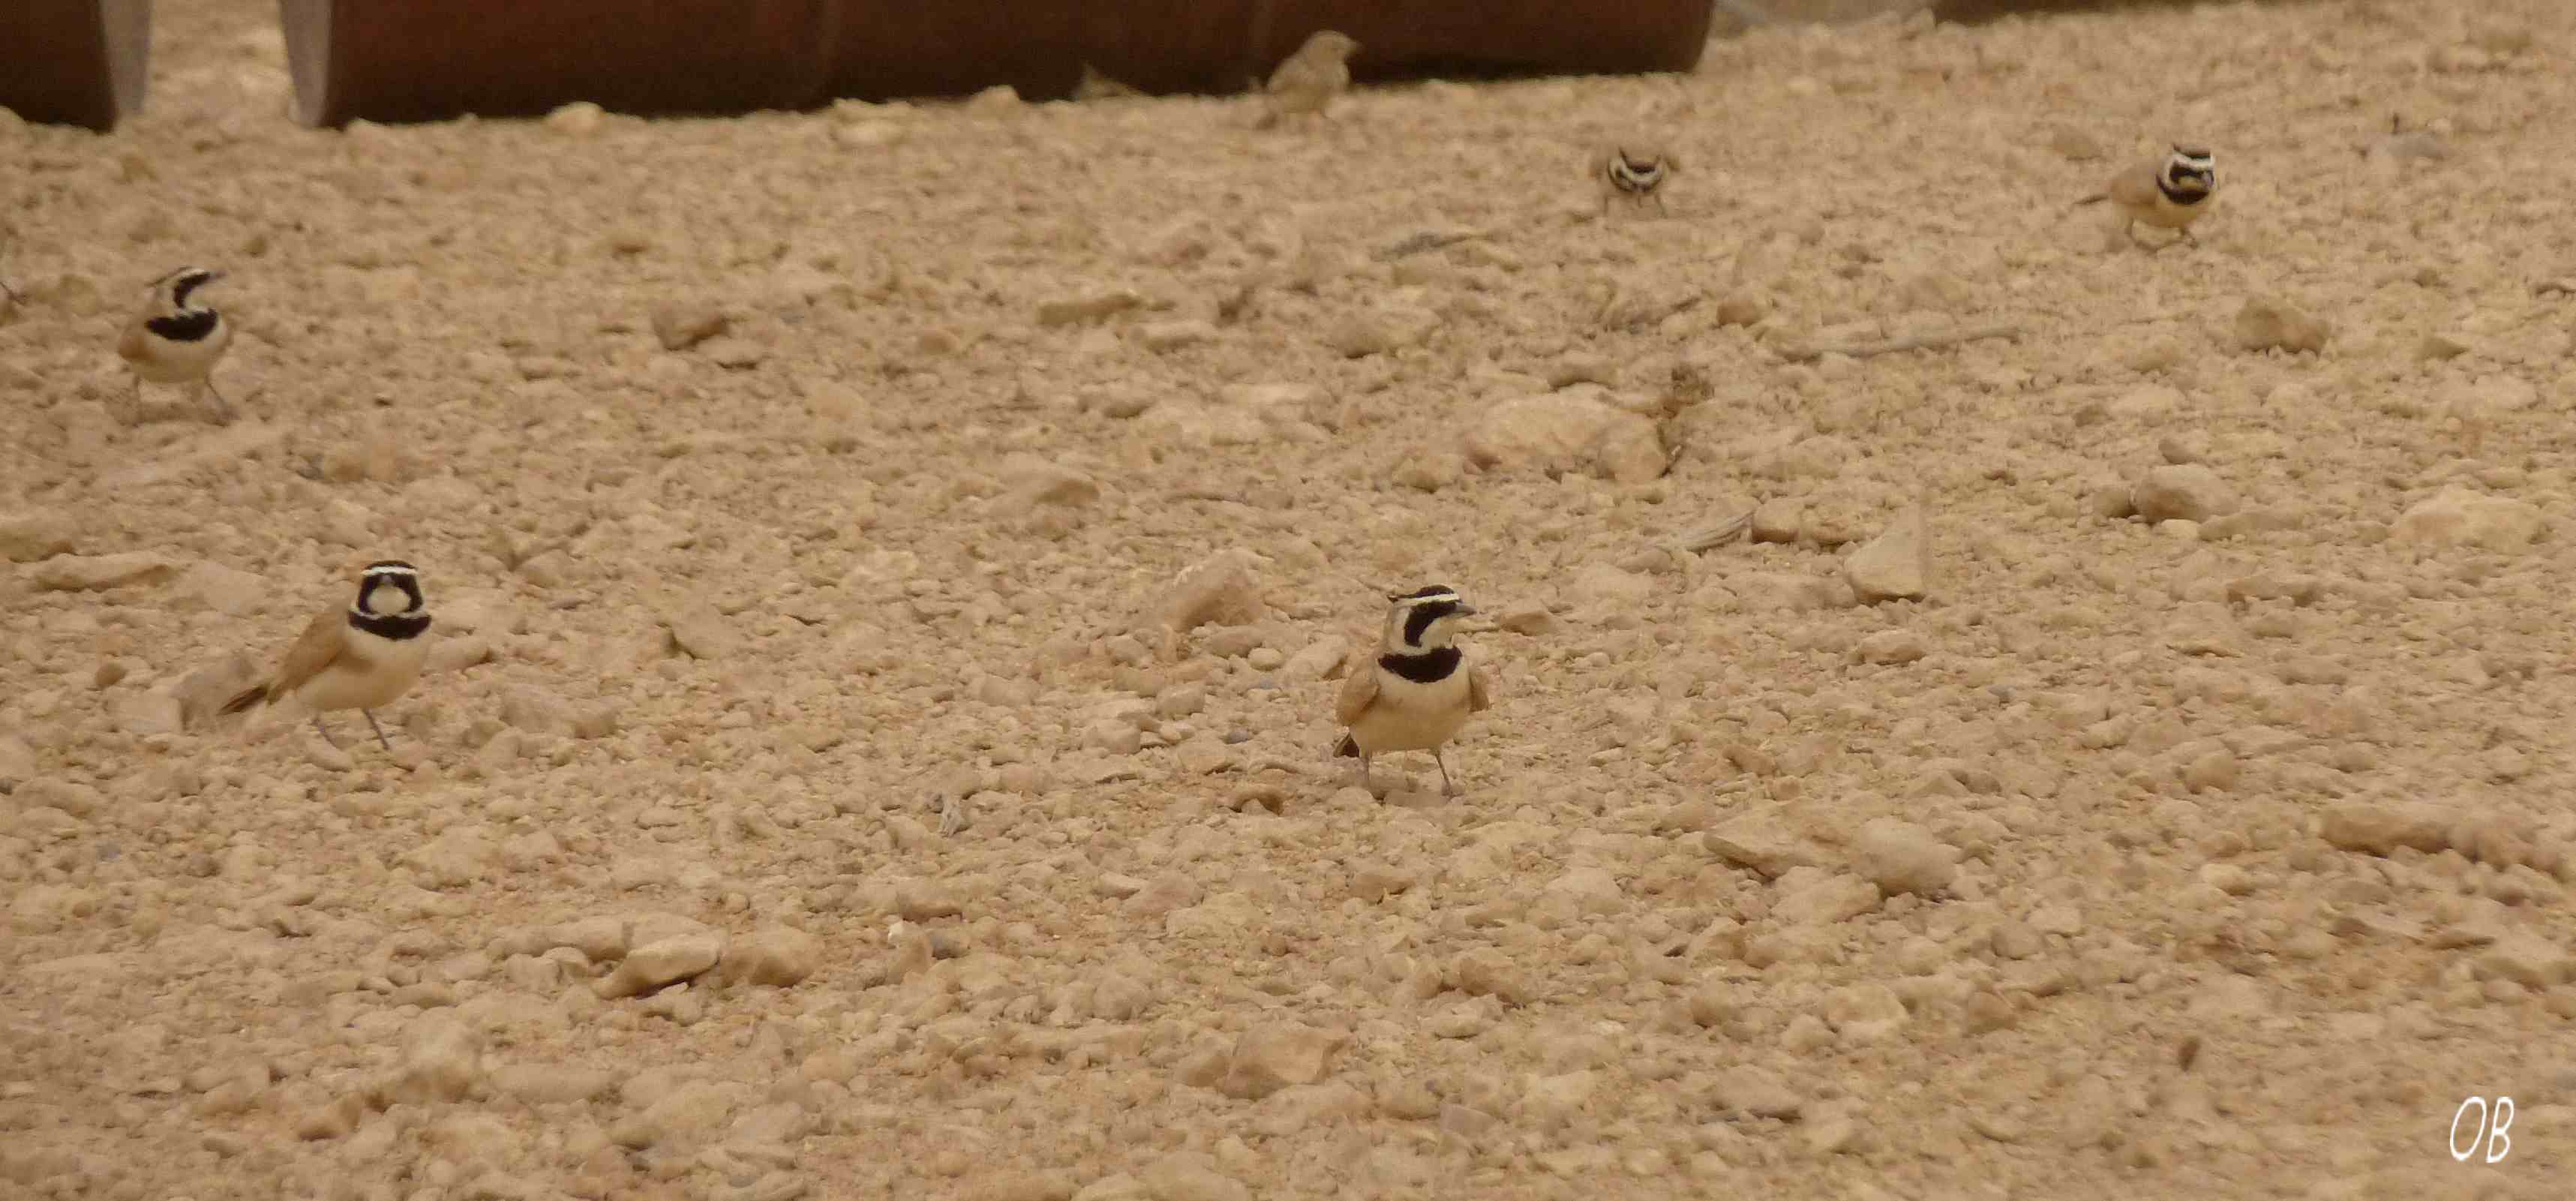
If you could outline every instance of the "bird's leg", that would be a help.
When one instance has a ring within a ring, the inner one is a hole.
[[[1651,196],[1657,208],[1659,216],[1669,217],[1669,210],[1665,200],[1659,192]]]
[[[362,714],[379,740],[381,745],[387,752],[391,751],[390,742],[373,717],[371,710],[361,709]]]
[[[213,410],[220,421],[229,424],[234,418],[235,414],[229,403],[212,384],[210,375],[200,381],[200,386],[206,394],[214,400]]]
[[[1459,795],[1461,791],[1451,778],[1446,767],[1444,754],[1439,748],[1434,748],[1435,762],[1439,768],[1443,782],[1443,796],[1454,796]]]
[[[316,714],[313,719],[315,727],[327,743],[336,749],[340,746],[332,736],[324,724],[320,715]]]
[[[1371,761],[1372,756],[1364,751],[1358,758],[1357,771],[1355,777],[1355,784],[1365,790],[1370,788]]]

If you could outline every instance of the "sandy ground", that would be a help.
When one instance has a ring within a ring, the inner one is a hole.
[[[1,274],[27,295],[0,318],[0,793],[0,1195],[123,1199],[976,1197],[2551,1198],[2576,1171],[2576,917],[2570,916],[2571,323],[2576,272],[2576,9],[2549,1],[2227,7],[1932,28],[1774,29],[1715,45],[1695,77],[1393,87],[1355,97],[1327,127],[1256,133],[1235,101],[875,107],[709,121],[559,120],[317,132],[290,127],[271,4],[165,4],[150,113],[116,136],[0,128]],[[1427,759],[1382,762],[1374,796],[1324,759],[1341,662],[1394,589],[1438,581],[1478,602],[1502,698],[1450,751],[1468,793],[1443,802]],[[302,727],[207,725],[185,699],[247,674],[384,555],[420,563],[439,619],[433,674],[388,711],[390,756],[343,713],[335,751]],[[110,346],[133,292],[183,261],[217,265],[242,336],[217,379],[246,417],[218,428],[157,390],[136,410]],[[2076,196],[2182,135],[2216,148],[2225,190],[2192,246],[2117,246]],[[1683,155],[1667,217],[1601,210],[1578,166],[1593,138],[1640,125]],[[2503,1159],[2455,1162],[2445,1135],[2466,1097],[2516,1099]],[[2016,335],[1866,358],[1815,347],[1987,327]],[[1751,541],[1692,537],[1760,506]],[[1176,604],[1219,619],[1173,636]]]

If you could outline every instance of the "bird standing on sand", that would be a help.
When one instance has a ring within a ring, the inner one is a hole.
[[[1349,731],[1335,747],[1334,757],[1357,757],[1359,785],[1367,788],[1373,756],[1394,751],[1430,750],[1441,772],[1444,794],[1455,795],[1459,790],[1450,777],[1440,748],[1457,733],[1471,714],[1490,707],[1493,689],[1487,669],[1469,660],[1454,640],[1458,625],[1475,611],[1450,587],[1435,585],[1391,597],[1377,656],[1352,671],[1337,699],[1336,718]]]
[[[292,703],[310,712],[325,741],[337,746],[320,716],[326,712],[358,708],[386,750],[392,747],[371,712],[401,697],[418,680],[424,661],[431,622],[416,568],[400,559],[369,563],[361,574],[356,599],[345,611],[334,608],[315,615],[268,681],[244,690],[220,707],[223,714],[237,714],[258,706]]]
[[[155,281],[148,290],[144,303],[124,330],[116,346],[118,355],[134,370],[137,400],[144,382],[195,386],[213,398],[217,417],[230,421],[231,407],[212,386],[211,373],[232,341],[233,328],[217,309],[193,301],[194,292],[223,278],[222,272],[186,266]]]
[[[2177,144],[2165,159],[2141,161],[2121,171],[2110,180],[2103,190],[2075,202],[2079,206],[2108,200],[2122,212],[2122,236],[2133,237],[2136,224],[2178,231],[2183,240],[2193,240],[2188,226],[2213,207],[2217,183],[2213,156],[2209,150]]]
[[[1275,69],[1264,88],[1268,108],[1260,126],[1269,127],[1291,116],[1308,115],[1325,116],[1333,99],[1347,89],[1352,79],[1347,60],[1359,47],[1356,41],[1336,31],[1324,30],[1312,34],[1302,46]]]

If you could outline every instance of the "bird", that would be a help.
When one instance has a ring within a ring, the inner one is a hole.
[[[2193,240],[2188,226],[2213,206],[2218,182],[2212,153],[2206,149],[2176,144],[2165,159],[2141,161],[2117,173],[2101,191],[2074,202],[2079,206],[2109,200],[2122,211],[2122,235],[2133,236],[2136,223],[2177,231],[2184,240]]]
[[[381,560],[366,565],[359,578],[356,598],[346,610],[328,609],[314,617],[267,681],[238,692],[219,709],[222,714],[237,714],[259,706],[293,703],[309,711],[326,742],[339,746],[322,720],[322,713],[358,708],[387,752],[392,747],[371,712],[406,694],[421,674],[431,620],[416,567],[402,560]]]
[[[230,421],[231,407],[213,387],[210,375],[232,340],[233,326],[215,308],[191,301],[196,291],[225,277],[222,272],[189,265],[168,274],[150,284],[144,304],[123,331],[116,348],[119,356],[134,369],[137,400],[144,382],[193,385],[213,398],[218,416]]]
[[[1638,140],[1616,142],[1604,145],[1592,156],[1591,171],[1602,187],[1604,215],[1613,197],[1627,196],[1640,206],[1651,199],[1660,213],[1669,214],[1659,189],[1682,167],[1677,156],[1648,141]]]
[[[1334,756],[1359,759],[1357,782],[1366,788],[1374,756],[1395,751],[1428,750],[1434,754],[1447,796],[1459,793],[1440,751],[1472,714],[1490,708],[1493,688],[1487,668],[1470,661],[1454,640],[1460,622],[1476,612],[1448,585],[1429,585],[1410,593],[1392,594],[1377,654],[1369,663],[1352,671],[1337,699],[1336,718],[1348,731],[1334,749]]]
[[[1359,44],[1348,36],[1333,30],[1321,30],[1308,37],[1301,47],[1273,71],[1264,88],[1268,108],[1260,124],[1266,128],[1290,116],[1312,114],[1325,115],[1333,99],[1348,88],[1352,78],[1346,60],[1359,49]]]

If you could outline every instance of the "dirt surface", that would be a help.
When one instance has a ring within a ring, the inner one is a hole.
[[[2576,8],[2547,1],[2163,10],[1940,28],[1773,29],[1714,46],[1696,77],[1397,87],[1351,98],[1327,124],[1256,133],[1243,100],[926,104],[653,124],[609,115],[318,132],[290,127],[270,4],[164,4],[150,112],[118,135],[0,127],[0,275],[24,294],[0,316],[0,889],[0,1193],[12,1198],[1242,1198],[1246,1197],[2561,1198],[2576,1167],[2570,723]],[[1394,756],[1367,793],[1324,757],[1345,649],[1365,649],[1388,593],[1435,581],[1468,595],[1501,698],[1448,753],[1467,795],[1444,802],[1426,757]],[[438,619],[432,674],[385,712],[391,755],[341,713],[335,750],[295,723],[209,724],[196,698],[253,672],[382,556],[419,563]],[[189,261],[232,270],[210,293],[242,330],[217,380],[244,418],[220,428],[159,387],[137,408],[110,346],[141,284]],[[2116,242],[2077,197],[2178,137],[2217,151],[2222,199],[2186,245]],[[1603,209],[1580,167],[1597,137],[1640,126],[1681,154],[1667,215]],[[2456,1163],[2444,1136],[2467,1097],[2515,1098],[2507,1139]],[[1998,334],[1863,358],[1822,347]]]

